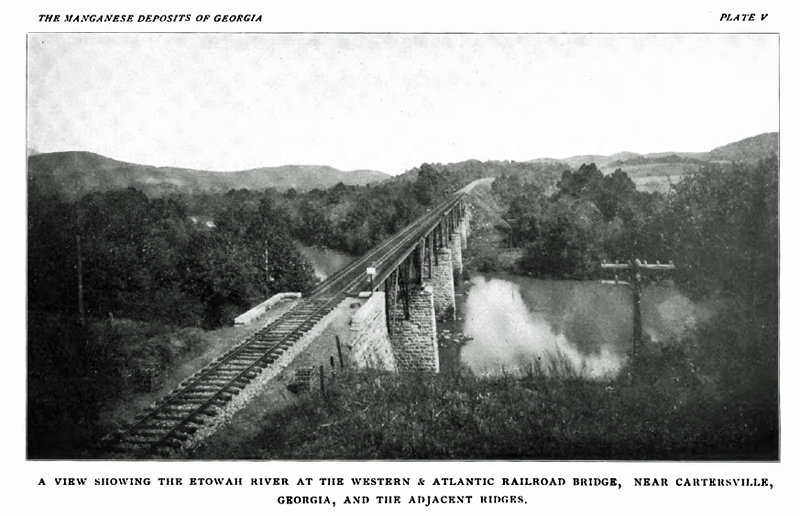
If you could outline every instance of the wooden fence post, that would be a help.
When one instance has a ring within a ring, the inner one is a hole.
[[[344,364],[343,359],[342,350],[339,337],[337,335],[335,336],[338,353],[340,365],[341,368],[344,368]]]

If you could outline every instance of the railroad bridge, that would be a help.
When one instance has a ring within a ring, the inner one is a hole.
[[[375,264],[367,269],[370,298],[354,316],[351,323],[349,343],[351,363],[357,366],[393,371],[439,372],[439,365],[436,335],[436,321],[455,317],[455,299],[454,282],[461,278],[462,270],[462,249],[466,248],[469,226],[469,214],[464,198],[473,183],[408,227],[406,236],[400,236],[395,249],[376,259]]]
[[[214,432],[225,423],[320,334],[335,317],[336,308],[349,303],[353,297],[368,298],[353,315],[348,330],[348,361],[354,366],[394,371],[439,372],[436,327],[437,320],[455,317],[454,281],[462,274],[461,250],[465,248],[469,231],[469,212],[464,197],[481,179],[462,189],[412,223],[324,281],[305,299],[183,382],[171,392],[138,415],[133,422],[106,438],[104,444],[113,457],[144,457],[167,455],[190,446]]]

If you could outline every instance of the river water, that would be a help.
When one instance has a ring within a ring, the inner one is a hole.
[[[448,326],[473,338],[461,346],[439,348],[443,371],[452,370],[463,364],[479,374],[526,373],[537,361],[546,368],[557,355],[562,363],[566,361],[584,376],[594,378],[613,377],[623,365],[632,342],[632,294],[627,287],[586,281],[542,280],[502,273],[486,274],[472,273],[472,278],[459,298],[458,315],[460,321]],[[655,341],[663,341],[678,336],[707,316],[708,309],[696,306],[674,286],[648,286],[642,293],[642,316],[644,333]],[[355,259],[349,255],[328,249],[297,244],[300,250],[311,263],[317,276],[323,280]]]
[[[593,378],[612,377],[620,370],[632,345],[632,292],[626,287],[587,281],[540,280],[505,274],[474,274],[458,316],[463,318],[462,332],[473,339],[460,348],[456,359],[477,373],[526,372],[538,360],[546,369],[555,356],[559,356],[584,376]],[[642,293],[643,332],[656,341],[662,341],[678,335],[694,325],[700,315],[696,306],[674,286],[649,286]]]
[[[313,247],[304,245],[297,243],[299,250],[310,262],[314,269],[315,273],[320,280],[324,280],[332,274],[347,265],[355,259],[353,256],[321,247]]]

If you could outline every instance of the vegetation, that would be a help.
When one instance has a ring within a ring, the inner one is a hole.
[[[197,225],[188,218],[186,204],[174,199],[150,199],[134,189],[89,194],[72,203],[29,190],[28,235],[28,447],[29,457],[71,457],[100,433],[100,408],[131,390],[130,376],[148,362],[158,369],[168,369],[176,357],[202,346],[202,342],[179,333],[177,326],[220,326],[274,292],[310,290],[315,281],[312,268],[295,248],[288,229],[272,222],[279,219],[266,201],[253,210],[243,210],[232,203],[220,214],[214,229]],[[78,235],[81,243],[85,324],[80,323],[78,306]],[[264,269],[264,247],[270,250],[270,282]],[[147,321],[133,325],[121,323],[126,320]],[[153,338],[170,334],[166,341]]]
[[[676,154],[670,154],[670,155],[654,157],[640,156],[623,160],[616,160],[609,163],[609,167],[635,166],[638,165],[665,164],[686,164],[703,165],[708,162],[694,157],[680,156]]]
[[[325,396],[316,392],[302,397],[297,404],[263,419],[260,436],[233,449],[227,447],[219,458],[211,445],[198,449],[194,458],[283,459],[417,459],[616,459],[742,459],[749,460],[775,458],[773,437],[776,433],[774,418],[765,418],[765,411],[755,403],[723,406],[716,398],[698,393],[688,374],[657,382],[630,382],[626,371],[616,380],[600,383],[577,378],[567,367],[554,377],[535,370],[521,378],[508,375],[479,377],[465,370],[449,375],[388,374],[371,371],[346,372],[327,384]],[[664,365],[653,363],[653,371]]]
[[[527,163],[507,162],[481,162],[473,160],[449,165],[425,163],[392,180],[369,186],[356,186],[339,183],[329,189],[315,189],[304,192],[290,189],[282,193],[274,191],[233,190],[224,195],[212,194],[173,196],[168,198],[179,200],[187,206],[188,213],[201,214],[215,220],[233,203],[242,208],[252,210],[265,198],[280,216],[281,220],[292,237],[306,244],[323,246],[353,255],[360,255],[413,221],[431,207],[473,180],[505,172],[518,174],[522,177],[538,177],[547,166]],[[549,174],[554,174],[557,169],[550,165]]]
[[[520,271],[542,277],[597,277],[601,260],[626,260],[636,258],[680,264],[678,278],[681,283],[698,294],[707,294],[719,289],[726,293],[749,299],[777,292],[778,224],[778,160],[774,156],[752,164],[735,164],[731,167],[708,164],[673,187],[673,192],[667,195],[637,191],[634,184],[620,168],[610,175],[603,175],[594,164],[582,165],[576,172],[565,170],[554,192],[547,192],[539,184],[527,182],[514,175],[501,175],[493,185],[493,191],[509,206],[505,218],[512,242],[527,252],[519,264]]]
[[[209,344],[203,332],[195,328],[179,328],[162,324],[128,320],[100,321],[81,326],[77,319],[61,314],[29,310],[27,323],[29,338],[27,353],[27,454],[29,458],[91,458],[91,451],[110,429],[107,422],[100,418],[100,412],[122,398],[129,399],[138,391],[136,373],[140,365],[155,364],[167,371],[182,361],[200,354]]]
[[[186,204],[174,199],[151,199],[132,189],[90,194],[71,204],[52,196],[40,195],[34,187],[29,194],[28,237],[29,309],[75,316],[78,312],[77,277],[78,252],[77,237],[81,237],[85,310],[89,318],[105,318],[110,312],[116,316],[192,326],[202,325],[211,327],[230,322],[233,314],[240,313],[272,293],[284,291],[308,291],[314,284],[313,270],[295,248],[288,228],[279,223],[280,217],[265,198],[253,211],[237,206],[234,195],[218,217],[214,229],[198,226],[188,218]],[[265,247],[269,252],[271,281],[267,281],[264,256]]]
[[[532,182],[513,175],[502,175],[493,183],[493,190],[509,208],[505,217],[509,239],[514,245],[525,249],[525,255],[519,264],[520,271],[541,277],[586,278],[595,272],[600,259],[608,255],[636,252],[640,246],[631,236],[630,228],[636,228],[642,213],[651,212],[651,204],[658,201],[657,195],[638,192],[633,182],[619,169],[610,175],[605,175],[593,164],[581,166],[577,171],[564,170],[554,188],[545,189],[540,181]]]
[[[554,176],[557,167],[530,163],[469,161],[450,165],[424,164],[397,179],[372,186],[355,186],[339,183],[325,190],[315,189],[308,192],[240,189],[221,194],[172,194],[153,199],[133,188],[90,193],[70,202],[44,188],[34,178],[29,182],[28,231],[29,309],[77,314],[77,237],[81,236],[86,310],[88,317],[105,318],[109,312],[117,316],[160,321],[171,324],[213,327],[230,322],[232,315],[247,309],[268,294],[284,290],[308,291],[314,281],[310,268],[294,247],[293,239],[359,256],[412,221],[436,203],[470,181],[504,172],[524,177]],[[269,250],[270,280],[265,269],[264,250]],[[206,227],[202,221],[211,221],[215,227]]]

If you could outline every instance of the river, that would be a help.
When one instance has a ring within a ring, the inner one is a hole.
[[[508,373],[525,373],[537,361],[546,368],[557,355],[586,377],[595,378],[613,377],[623,365],[632,342],[632,294],[627,287],[587,281],[542,280],[502,273],[485,274],[473,273],[472,278],[463,288],[464,296],[458,296],[458,322],[444,325],[455,333],[462,333],[472,338],[462,346],[451,346],[439,348],[442,371],[454,370],[462,363],[479,374]],[[655,341],[664,341],[677,336],[708,316],[708,308],[694,304],[674,286],[648,286],[642,293],[642,316],[644,333]],[[323,280],[355,259],[349,255],[328,249],[298,244],[300,251],[311,263],[317,276]]]
[[[297,243],[299,250],[310,262],[314,269],[316,276],[323,280],[332,274],[355,260],[353,256],[340,252],[321,247],[312,247]]]
[[[454,354],[450,350],[448,360],[458,360],[477,373],[526,372],[537,360],[546,367],[558,355],[584,376],[594,378],[612,377],[620,370],[632,345],[632,294],[627,287],[580,281],[541,280],[506,274],[479,274],[475,273],[468,287],[458,315],[464,320],[455,329],[473,338]],[[679,335],[706,315],[674,286],[650,286],[643,290],[642,301],[643,331],[654,341],[663,341]]]

